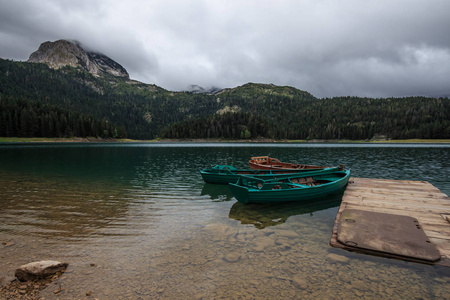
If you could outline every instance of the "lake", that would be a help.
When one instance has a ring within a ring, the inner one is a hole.
[[[277,205],[242,205],[235,200],[228,187],[203,183],[199,172],[202,168],[223,163],[246,169],[250,156],[270,155],[283,161],[322,165],[344,165],[352,170],[352,177],[361,177],[428,181],[445,193],[450,195],[450,144],[302,144],[280,143],[255,144],[247,143],[61,143],[41,143],[37,144],[0,144],[0,278],[13,276],[16,268],[31,261],[52,260],[68,262],[69,266],[65,274],[40,293],[45,298],[81,299],[88,294],[97,299],[347,299],[355,298],[376,299],[448,299],[450,292],[450,269],[354,253],[330,247],[329,242],[340,199],[338,195],[314,205],[285,204]]]

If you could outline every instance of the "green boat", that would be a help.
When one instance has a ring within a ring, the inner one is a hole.
[[[296,202],[318,199],[342,190],[347,185],[350,175],[350,170],[338,171],[330,172],[326,174],[312,175],[304,174],[306,175],[287,176],[273,180],[264,180],[259,178],[247,176],[240,176],[236,183],[230,183],[231,190],[236,199],[243,204],[254,203],[263,203]]]
[[[331,167],[318,170],[269,170],[241,169],[236,169],[235,167],[227,165],[217,165],[211,168],[206,168],[200,171],[200,173],[204,181],[208,183],[219,184],[223,184],[236,183],[239,177],[242,175],[250,176],[266,180],[273,179],[281,176],[301,174],[311,174],[311,175],[327,173],[334,171],[338,171],[339,167]]]

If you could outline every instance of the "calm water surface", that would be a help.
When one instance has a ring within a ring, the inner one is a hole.
[[[226,186],[204,184],[198,170],[216,164],[228,164],[244,168],[251,156],[270,155],[284,161],[324,165],[344,164],[352,170],[352,176],[363,177],[428,181],[445,193],[450,194],[450,145],[278,144],[225,144],[139,143],[135,144],[62,144],[0,145],[0,278],[12,276],[19,265],[38,260],[56,260],[70,262],[66,273],[41,293],[46,298],[81,299],[89,292],[97,299],[347,299],[355,298],[442,299],[450,295],[450,269],[352,253],[328,246],[340,200],[338,195],[315,205],[239,205]],[[58,296],[53,293],[60,287],[63,291]]]

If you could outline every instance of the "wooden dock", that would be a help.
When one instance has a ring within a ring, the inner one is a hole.
[[[441,258],[432,264],[450,266],[450,198],[445,194],[431,184],[425,181],[417,181],[395,180],[360,178],[351,178],[345,192],[336,218],[330,245],[334,247],[338,247],[354,251],[415,261],[414,260],[395,253],[386,253],[361,249],[347,246],[338,240],[338,230],[341,221],[340,218],[344,210],[353,210],[411,217],[417,219],[426,236],[440,253]]]

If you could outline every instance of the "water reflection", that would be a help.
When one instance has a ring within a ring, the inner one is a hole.
[[[62,178],[46,178],[20,175],[11,173],[5,174],[0,173],[0,193],[2,197],[2,204],[0,210],[1,231],[12,235],[39,236],[52,240],[78,241],[82,239],[88,239],[100,236],[106,236],[111,234],[111,230],[115,230],[119,236],[118,228],[129,226],[126,217],[130,209],[129,203],[125,200],[131,196],[122,185],[104,185],[103,183],[86,181],[72,181]]]
[[[343,192],[324,198],[308,202],[286,203],[245,205],[237,201],[231,208],[229,214],[230,218],[240,221],[241,224],[251,224],[259,229],[263,229],[267,227],[279,225],[285,223],[289,217],[297,215],[309,214],[312,216],[314,212],[330,208],[339,206],[342,200]]]
[[[208,196],[212,199],[210,200],[219,201],[229,201],[233,199],[233,195],[228,185],[217,184],[213,184],[205,183],[202,189],[201,194],[203,196]]]

